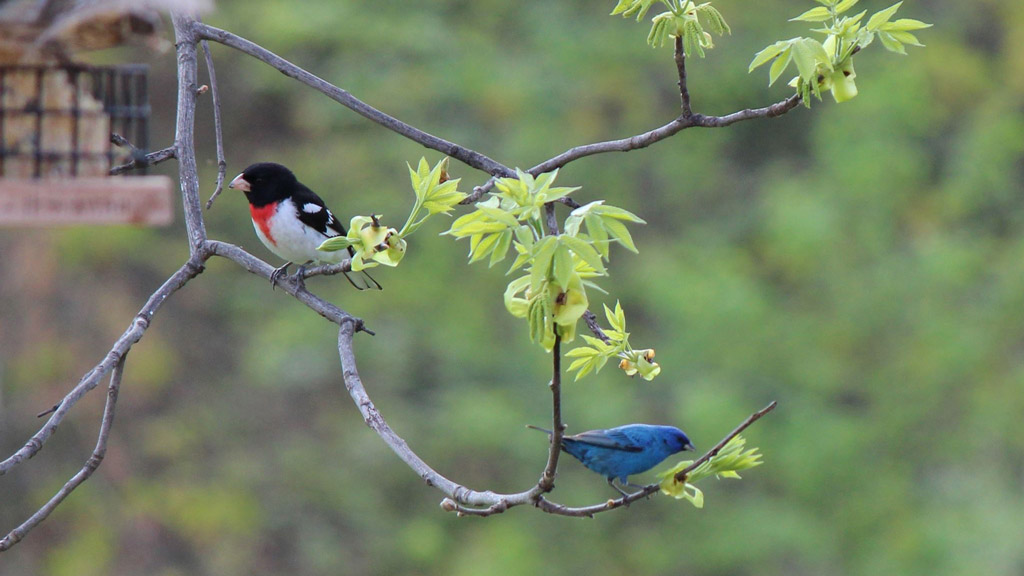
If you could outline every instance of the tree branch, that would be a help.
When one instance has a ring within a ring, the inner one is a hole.
[[[140,169],[154,165],[176,157],[176,153],[174,145],[151,153],[145,154],[123,137],[117,134],[111,134],[111,141],[116,145],[129,148],[132,158],[129,162],[110,168],[109,175],[120,175],[136,169]]]
[[[213,112],[216,148],[218,163],[218,171],[215,189],[205,206],[208,211],[215,200],[223,190],[223,186],[226,176],[227,165],[225,155],[224,147],[220,98],[214,65],[208,42],[203,39],[202,44],[210,84],[211,98],[213,106]]]
[[[513,170],[480,153],[427,133],[378,110],[360,100],[344,90],[299,67],[258,45],[232,33],[201,23],[197,22],[195,28],[199,37],[228,46],[257,59],[273,67],[285,75],[298,81],[320,92],[353,111],[378,124],[428,148],[433,149],[475,168],[493,175],[510,176],[515,175]]]
[[[728,442],[766,414],[775,409],[777,405],[777,401],[772,401],[764,408],[750,416],[725,437],[717,444],[700,458],[675,475],[675,479],[680,482],[684,482],[688,474],[705,462],[718,454],[719,452]]]
[[[686,58],[682,36],[675,36],[674,57],[679,79],[678,84],[680,92],[681,102],[681,118],[688,118],[692,116],[692,112],[689,93],[687,85],[687,76],[685,62]]]
[[[0,540],[0,552],[7,550],[22,539],[25,535],[41,522],[72,492],[95,472],[105,456],[109,435],[113,420],[125,362],[127,355],[126,351],[120,358],[112,370],[106,402],[96,445],[92,453],[80,470],[43,506],[28,519]]]
[[[57,408],[38,432],[29,439],[20,449],[0,463],[0,475],[5,474],[19,464],[37,454],[55,431],[71,408],[87,393],[96,387],[102,377],[111,371],[134,344],[138,342],[150,325],[152,318],[169,296],[181,288],[190,280],[203,271],[203,266],[200,260],[192,258],[188,261],[153,294],[135,317],[127,330],[114,344],[103,360],[86,374],[72,390],[62,399]]]
[[[179,164],[179,176],[186,226],[190,247],[190,253],[194,255],[203,250],[207,237],[199,199],[198,169],[195,154],[194,130],[197,99],[197,44],[199,39],[196,34],[197,16],[175,12],[172,16],[177,50],[178,78],[177,116],[175,136],[175,146]]]
[[[353,335],[356,330],[355,321],[342,321],[339,331],[338,347],[345,386],[367,425],[382,438],[395,454],[429,485],[436,488],[457,502],[474,506],[485,506],[495,504],[502,500],[502,496],[489,491],[479,492],[469,489],[446,478],[427,465],[408,445],[404,439],[394,432],[377,409],[367,394],[359,376],[352,344]]]
[[[557,335],[551,354],[553,359],[553,372],[552,379],[549,385],[552,397],[552,432],[550,436],[550,443],[547,463],[537,484],[537,493],[533,501],[541,499],[541,494],[549,492],[553,489],[565,426],[562,421],[561,412],[561,355],[560,348],[561,340]]]

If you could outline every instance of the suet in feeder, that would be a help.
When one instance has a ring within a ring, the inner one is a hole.
[[[81,65],[47,65],[0,65],[0,223],[37,225],[81,223],[133,223],[157,225],[168,224],[172,216],[169,179],[165,177],[110,177],[111,167],[131,160],[131,151],[112,145],[112,134],[119,134],[143,150],[147,145],[149,109],[145,66],[94,67]]]
[[[86,4],[18,0],[0,7],[0,32],[13,32],[0,35],[0,225],[98,224],[105,223],[169,224],[173,214],[170,178],[157,176],[110,176],[111,168],[132,161],[132,154],[147,149],[149,108],[146,65],[92,66],[71,62],[75,52],[130,44],[135,20],[150,23],[148,40],[159,41],[159,15],[143,1],[137,8],[131,3],[102,0]],[[116,147],[112,141],[115,134],[134,146]]]

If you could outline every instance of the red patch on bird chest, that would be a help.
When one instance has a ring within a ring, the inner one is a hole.
[[[277,211],[278,203],[274,203],[259,207],[250,205],[250,210],[252,219],[269,242],[276,246],[276,242],[273,237],[270,230],[270,220]]]

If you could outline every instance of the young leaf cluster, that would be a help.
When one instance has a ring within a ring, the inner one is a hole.
[[[635,16],[637,21],[641,21],[653,4],[658,1],[668,9],[652,18],[652,26],[647,39],[648,44],[655,48],[664,45],[669,36],[683,38],[685,54],[705,56],[704,50],[714,48],[712,37],[708,30],[721,36],[732,32],[720,12],[708,2],[697,4],[690,0],[619,0],[611,15],[621,15],[625,17]]]
[[[661,478],[661,492],[679,499],[688,499],[696,508],[702,508],[704,501],[703,492],[694,485],[701,480],[711,476],[740,479],[738,472],[762,464],[761,455],[756,448],[745,449],[746,440],[740,435],[736,435],[718,453],[687,474],[683,481],[677,481],[675,476],[692,464],[693,460],[680,462],[672,468],[657,475]]]
[[[605,274],[610,242],[619,242],[634,252],[636,248],[623,222],[644,223],[641,219],[625,210],[595,202],[574,210],[567,219],[564,233],[550,235],[545,224],[545,205],[558,200],[578,189],[574,187],[554,187],[557,171],[535,177],[517,169],[517,178],[499,178],[492,197],[475,205],[476,210],[456,219],[446,234],[470,240],[469,258],[471,263],[487,258],[491,267],[504,260],[512,250],[516,255],[508,273],[524,270],[525,274],[511,281],[503,294],[506,307],[513,316],[527,319],[531,341],[541,344],[549,352],[558,338],[565,342],[574,340],[577,321],[589,307],[587,288],[601,290],[592,280]]]
[[[396,267],[405,254],[407,246],[406,238],[417,230],[431,215],[449,213],[467,195],[457,190],[459,179],[449,179],[447,169],[450,160],[446,157],[431,168],[425,158],[421,158],[416,169],[409,168],[411,182],[415,197],[414,206],[404,226],[399,230],[384,226],[377,216],[356,216],[351,219],[347,235],[331,238],[323,242],[318,249],[324,251],[337,251],[351,248],[354,253],[351,259],[352,270],[356,271],[382,264]]]
[[[569,372],[576,371],[575,379],[577,381],[591,372],[599,372],[611,357],[620,357],[619,367],[629,376],[640,375],[649,382],[661,372],[660,365],[652,360],[655,354],[653,349],[634,350],[629,344],[629,334],[625,329],[625,315],[620,303],[616,302],[614,311],[604,305],[605,316],[611,328],[603,331],[608,341],[586,335],[582,335],[588,345],[575,348],[567,352],[566,356],[574,359],[568,367]]]
[[[769,71],[769,85],[773,84],[793,62],[799,74],[789,82],[801,97],[805,105],[809,107],[812,95],[820,100],[822,91],[830,91],[838,104],[851,99],[859,93],[855,83],[856,73],[853,66],[853,56],[867,46],[877,37],[885,48],[890,51],[905,54],[905,45],[923,46],[912,32],[932,25],[913,19],[892,20],[902,1],[874,14],[863,24],[866,10],[850,16],[844,15],[860,0],[815,0],[821,4],[790,20],[822,24],[822,28],[811,29],[816,33],[824,35],[823,42],[813,38],[799,37],[774,43],[756,54],[749,67],[749,72],[772,61]]]

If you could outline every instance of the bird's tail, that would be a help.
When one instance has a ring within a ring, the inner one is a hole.
[[[382,290],[382,286],[371,276],[366,271],[359,271],[358,273],[346,272],[344,274],[349,283],[358,290]]]
[[[382,286],[371,276],[364,270],[357,272],[345,272],[344,274],[349,283],[358,290],[382,290]],[[350,245],[347,250],[351,258],[355,256],[355,250]]]
[[[526,425],[526,427],[532,429],[544,432],[550,436],[553,432],[551,430],[532,425]]]

